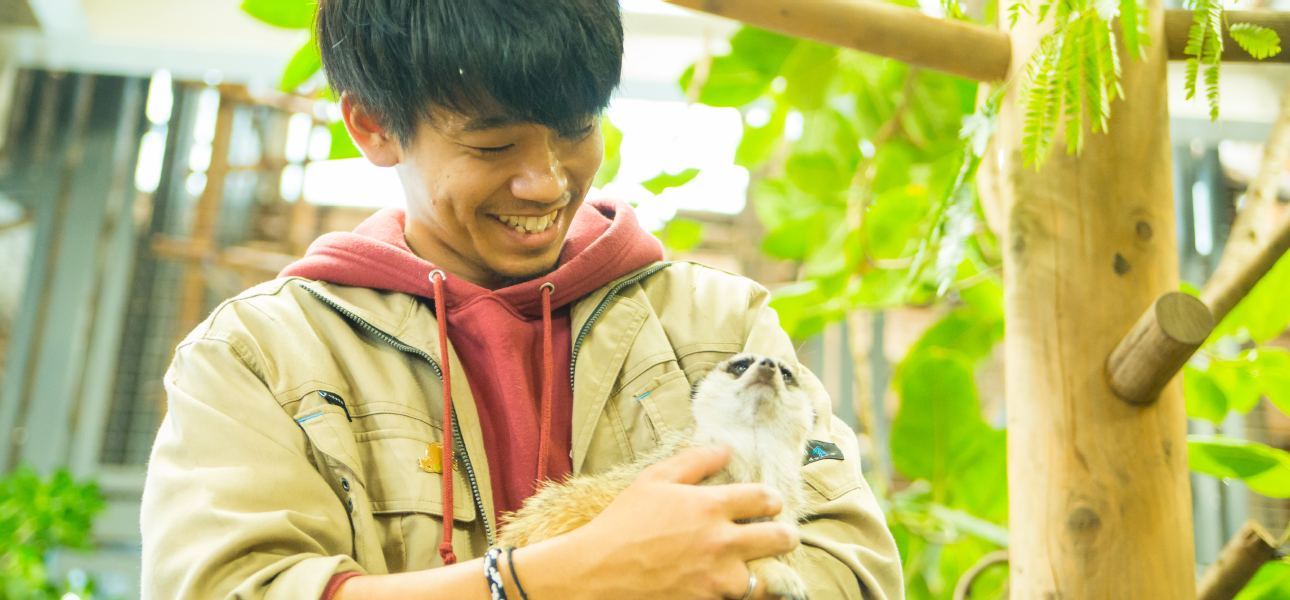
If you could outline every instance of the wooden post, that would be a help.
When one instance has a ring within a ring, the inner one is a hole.
[[[1108,356],[1160,293],[1177,289],[1178,280],[1165,81],[1166,54],[1162,43],[1149,46],[1145,61],[1130,60],[1122,49],[1125,100],[1113,102],[1109,134],[1089,134],[1081,157],[1066,155],[1062,139],[1039,172],[1022,164],[1022,118],[1016,85],[1010,88],[1001,114],[1000,137],[1005,181],[1002,191],[1005,215],[1004,298],[1008,330],[1005,340],[1011,542],[1010,580],[1011,598],[1078,600],[1114,598],[1186,599],[1196,597],[1184,406],[1179,384],[1167,385],[1157,401],[1143,408],[1120,401],[1104,376]],[[1013,70],[1022,69],[1044,30],[1025,14],[1012,32]],[[1163,40],[1163,0],[1148,1],[1152,39]]]

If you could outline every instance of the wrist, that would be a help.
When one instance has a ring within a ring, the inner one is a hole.
[[[516,576],[521,582],[529,600],[578,600],[602,597],[595,592],[598,587],[592,572],[585,568],[585,547],[578,532],[574,531],[533,545],[517,549],[512,553],[513,565],[507,564],[508,585],[507,592],[509,600],[522,600],[518,587],[514,587],[514,578],[509,577],[512,565]]]

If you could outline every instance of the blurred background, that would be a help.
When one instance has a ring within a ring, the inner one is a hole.
[[[324,232],[351,229],[378,208],[403,204],[398,178],[356,156],[324,87],[309,41],[307,3],[225,0],[0,0],[0,502],[0,598],[136,598],[139,586],[139,500],[151,443],[166,409],[162,381],[175,345],[220,302],[274,275]],[[622,86],[605,116],[606,164],[596,181],[601,191],[631,201],[674,259],[694,260],[753,278],[774,291],[782,322],[799,343],[801,360],[826,382],[838,415],[858,432],[868,474],[900,543],[912,598],[949,598],[960,575],[984,555],[1008,545],[998,201],[990,185],[999,175],[987,142],[992,122],[977,84],[864,55],[751,29],[651,0],[622,0],[627,38]],[[1179,64],[1171,64],[1170,109],[1181,273],[1199,287],[1218,264],[1238,208],[1259,167],[1290,73],[1285,65],[1224,65],[1220,121],[1211,121],[1204,102],[1185,100]],[[1186,372],[1188,405],[1196,435],[1222,434],[1260,444],[1276,461],[1290,444],[1290,373],[1279,349],[1289,347],[1290,267],[1283,263],[1219,331]],[[1213,562],[1221,545],[1250,517],[1277,533],[1290,521],[1290,466],[1255,483],[1193,475],[1197,568]],[[980,578],[974,598],[1003,595],[1005,569]],[[1278,164],[1269,215],[1283,211],[1290,183]],[[968,1],[953,18],[994,21],[992,4]],[[944,17],[944,2],[902,3]]]

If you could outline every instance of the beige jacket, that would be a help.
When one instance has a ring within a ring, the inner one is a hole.
[[[439,567],[437,548],[442,534],[441,476],[418,468],[428,444],[441,440],[440,363],[435,316],[423,301],[406,294],[287,278],[262,284],[223,304],[179,346],[165,381],[170,405],[151,456],[143,499],[143,599],[246,598],[317,600],[331,575],[352,570],[376,575]],[[659,263],[623,277],[572,305],[573,367],[572,465],[575,473],[596,473],[654,447],[661,431],[688,427],[691,384],[721,360],[746,350],[795,362],[794,349],[768,304],[768,291],[749,280],[691,263]],[[873,495],[860,474],[855,436],[840,420],[824,419],[811,437],[838,445],[845,460],[820,460],[805,466],[812,517],[800,527],[810,560],[806,577],[814,599],[903,599],[901,568],[895,544]],[[475,401],[462,376],[453,385],[461,467],[454,474],[454,546],[460,561],[482,555],[498,531]],[[802,368],[802,383],[814,389],[818,411],[830,411],[830,401],[817,380]],[[464,372],[450,348],[448,359],[455,374]]]

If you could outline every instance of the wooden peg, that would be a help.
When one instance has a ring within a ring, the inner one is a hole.
[[[1107,375],[1112,391],[1121,399],[1131,404],[1144,405],[1153,403],[1168,383],[1206,339],[1215,326],[1214,318],[1209,309],[1200,299],[1184,293],[1175,291],[1166,293],[1158,297],[1108,357]]]

